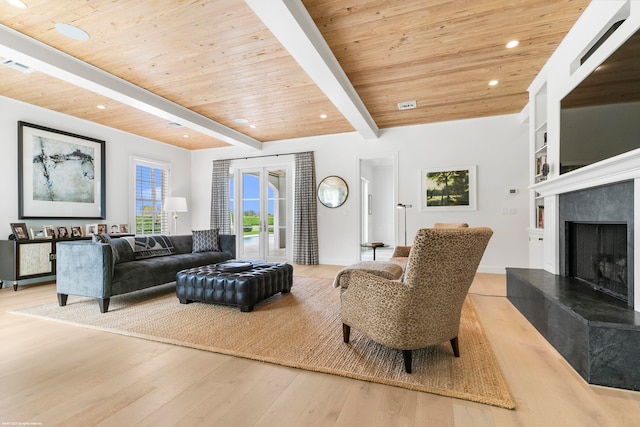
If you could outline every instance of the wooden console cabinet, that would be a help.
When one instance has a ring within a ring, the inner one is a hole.
[[[50,239],[48,240],[0,240],[0,287],[2,287],[4,282],[11,282],[16,291],[20,280],[40,278],[54,276],[56,271],[55,264],[55,254],[56,242],[61,241],[68,241],[72,239]]]

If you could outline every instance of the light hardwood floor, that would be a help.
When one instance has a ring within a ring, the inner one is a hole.
[[[10,288],[0,289],[0,426],[29,423],[46,426],[255,426],[581,426],[637,426],[640,419],[640,393],[588,385],[515,309],[505,297],[505,279],[504,275],[478,274],[470,291],[476,308],[517,404],[514,411],[470,402],[329,375],[284,367],[10,314],[7,310],[55,301],[55,284],[22,286],[16,293]],[[332,278],[340,266],[294,266],[295,275]],[[336,339],[341,339],[341,330],[336,330]]]

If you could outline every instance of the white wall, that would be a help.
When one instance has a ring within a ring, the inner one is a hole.
[[[132,155],[164,162],[171,165],[172,173],[171,187],[174,195],[186,196],[190,202],[190,156],[187,150],[160,143],[86,121],[0,96],[0,174],[2,181],[0,188],[0,198],[2,205],[0,212],[0,239],[6,239],[11,232],[9,224],[13,222],[25,222],[28,226],[50,224],[56,226],[83,225],[87,223],[103,223],[112,224],[129,223],[132,228],[134,223],[133,208],[129,200],[129,190],[134,184],[129,182],[129,160]],[[18,219],[17,122],[22,121],[105,141],[106,159],[106,220],[75,219],[71,220],[46,219],[42,220]],[[186,214],[180,214],[178,232],[188,233],[191,227],[190,216]]]
[[[393,166],[375,166],[373,169],[372,192],[372,215],[370,215],[372,230],[372,235],[368,241],[381,241],[395,246],[395,237],[394,216],[396,208],[393,198]]]
[[[209,226],[211,162],[217,159],[306,151],[315,151],[317,181],[330,174],[344,177],[352,191],[360,187],[356,170],[359,156],[386,157],[398,153],[399,187],[398,202],[414,205],[406,212],[409,243],[419,228],[432,226],[436,222],[467,222],[472,226],[489,226],[495,231],[481,264],[481,271],[503,273],[505,267],[528,267],[528,261],[528,140],[527,125],[520,122],[519,115],[509,115],[416,126],[411,126],[384,130],[377,141],[362,141],[357,134],[351,133],[266,143],[262,151],[234,147],[195,151],[191,152],[192,202],[192,220],[194,228],[205,228]],[[420,212],[420,170],[424,168],[477,165],[478,195],[478,209],[474,211]],[[358,198],[350,195],[345,205],[337,209],[318,208],[320,263],[342,265],[356,262],[358,254]],[[519,195],[509,197],[508,189],[519,189]]]

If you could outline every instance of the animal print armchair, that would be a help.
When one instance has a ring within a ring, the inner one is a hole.
[[[405,268],[411,247],[412,246],[396,246],[392,255],[390,261],[395,263]],[[470,226],[466,223],[435,223],[433,228],[466,228]]]
[[[392,348],[402,350],[406,372],[411,374],[412,350],[450,341],[455,356],[459,358],[458,334],[462,305],[493,231],[489,227],[474,228],[427,228],[419,230],[409,255],[404,282],[390,280],[360,271],[352,272],[348,289],[341,296],[341,312],[344,342],[349,343],[351,327],[374,341]]]

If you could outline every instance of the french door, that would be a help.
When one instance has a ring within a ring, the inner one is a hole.
[[[270,261],[290,261],[292,257],[292,235],[291,231],[292,217],[292,167],[286,164],[260,167],[237,169],[235,173],[234,192],[237,197],[232,197],[234,209],[234,229],[236,233],[238,244],[237,253],[240,259],[260,259]]]

